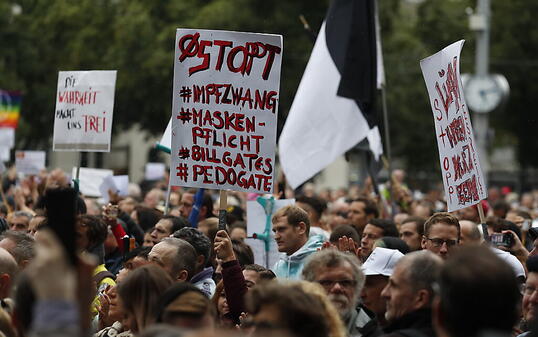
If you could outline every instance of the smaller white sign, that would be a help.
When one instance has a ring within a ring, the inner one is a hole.
[[[146,163],[145,168],[145,179],[148,180],[159,180],[165,177],[166,165],[163,163]]]
[[[254,256],[254,263],[265,267],[269,269],[273,268],[279,259],[281,254],[278,250],[275,239],[271,240],[269,254],[268,264],[266,258],[267,253],[265,249],[265,244],[262,240],[251,238],[247,238],[244,242],[252,248]]]
[[[0,144],[0,161],[4,162],[10,160],[10,148],[5,146],[1,146]]]
[[[116,71],[60,71],[58,77],[55,115],[53,145],[53,151],[76,151],[109,152],[110,147],[116,76]]]
[[[103,181],[107,176],[111,176],[113,174],[113,170],[103,169],[85,168],[81,167],[79,175],[79,188],[82,194],[89,197],[101,197],[101,192],[99,191],[99,187],[103,182]],[[72,174],[73,177],[76,177],[76,167],[73,167]]]
[[[0,145],[1,143],[3,147],[13,148],[15,143],[15,129],[11,128],[0,128]]]
[[[284,199],[280,200],[273,200],[274,203],[271,214],[267,214],[263,206],[257,200],[253,201],[247,201],[247,234],[250,238],[255,234],[263,234],[267,225],[271,228],[272,227],[271,218],[278,209],[295,203],[295,199]],[[280,255],[277,248],[276,243],[273,237],[273,232],[269,231],[271,238],[269,256],[269,265],[266,265],[266,258],[265,245],[264,241],[257,239],[253,239],[249,240],[248,244],[254,241],[255,242],[252,246],[255,257],[255,263],[259,264],[268,268],[272,268],[278,259]],[[270,202],[268,199],[266,202]]]
[[[129,177],[128,175],[122,175],[118,176],[114,176],[112,177],[116,187],[118,191],[118,194],[123,197],[128,195]]]
[[[99,187],[99,190],[104,201],[104,203],[109,203],[109,190],[114,193],[116,193],[120,196],[126,196],[128,193],[128,175],[123,175],[121,176],[108,176],[104,178],[102,183]]]
[[[15,155],[17,172],[22,173],[26,175],[35,175],[39,174],[41,170],[45,169],[45,165],[46,153],[43,151],[16,151]]]

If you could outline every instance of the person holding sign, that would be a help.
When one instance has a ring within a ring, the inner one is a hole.
[[[310,226],[308,215],[304,210],[294,205],[290,205],[279,209],[274,215],[272,219],[272,228],[279,252],[284,253],[273,269],[278,278],[289,279],[299,279],[307,257],[318,250],[322,245],[324,241],[323,237],[319,235],[314,235],[309,238]]]

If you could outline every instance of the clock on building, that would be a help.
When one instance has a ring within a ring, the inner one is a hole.
[[[482,76],[465,74],[462,78],[463,86],[464,88],[465,100],[470,110],[479,113],[487,113],[492,111],[498,107],[507,99],[509,92],[509,86],[505,77],[499,74]]]

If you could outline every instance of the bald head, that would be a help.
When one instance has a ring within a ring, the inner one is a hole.
[[[0,247],[0,299],[3,299],[9,296],[12,284],[18,269],[17,263],[11,254],[6,250]]]
[[[482,242],[482,237],[477,225],[475,222],[468,220],[459,220],[461,233],[460,244],[463,245],[478,245]]]
[[[0,274],[8,274],[13,277],[16,273],[18,269],[18,267],[17,263],[13,257],[6,249],[0,248]]]

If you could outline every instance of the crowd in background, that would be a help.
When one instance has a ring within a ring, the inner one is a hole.
[[[505,188],[490,186],[487,199],[480,202],[485,218],[481,221],[479,207],[475,206],[448,213],[442,189],[436,188],[424,193],[410,190],[406,184],[404,171],[395,169],[389,182],[374,187],[369,179],[363,184],[337,189],[319,189],[310,182],[295,190],[275,191],[274,198],[295,199],[295,204],[278,209],[272,216],[272,234],[281,255],[275,266],[262,266],[247,243],[246,202],[259,196],[251,193],[228,191],[226,229],[218,228],[219,191],[174,187],[167,202],[167,180],[130,184],[126,197],[109,190],[109,203],[77,193],[75,201],[74,262],[64,248],[66,244],[51,230],[55,225],[47,208],[54,191],[78,186],[59,168],[34,176],[20,176],[13,166],[3,174],[0,210],[0,331],[5,336],[252,336],[441,336],[446,337],[531,335],[538,301],[538,199],[538,190],[518,195]]]

